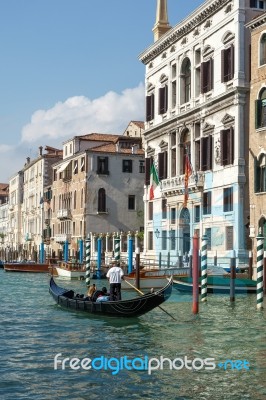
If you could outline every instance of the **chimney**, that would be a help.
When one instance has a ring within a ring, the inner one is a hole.
[[[169,30],[171,29],[171,25],[170,27],[168,20],[167,5],[167,0],[157,0],[157,1],[156,22],[153,28],[154,38],[154,42],[155,42]]]
[[[30,157],[28,157],[26,159],[28,165],[30,162]]]
[[[43,148],[41,145],[39,148],[39,155],[42,156],[43,152]]]

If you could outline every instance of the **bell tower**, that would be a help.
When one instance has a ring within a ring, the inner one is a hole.
[[[157,1],[156,22],[153,28],[154,38],[154,42],[155,42],[168,31],[171,27],[169,24],[168,20],[167,5],[167,0],[157,0]]]

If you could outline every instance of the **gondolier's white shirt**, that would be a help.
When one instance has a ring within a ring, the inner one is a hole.
[[[124,274],[123,270],[119,267],[115,266],[108,270],[106,277],[109,278],[110,285],[112,283],[121,283],[121,279]]]

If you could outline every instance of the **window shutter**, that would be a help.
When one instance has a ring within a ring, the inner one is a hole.
[[[154,119],[154,93],[152,93],[151,96],[151,119]]]
[[[152,159],[150,158],[145,158],[145,185],[147,185],[147,187],[150,183],[150,172]]]
[[[206,139],[208,140],[208,138],[202,138],[201,139],[201,171],[206,171],[207,169],[207,144]]]
[[[168,165],[168,153],[166,150],[164,153],[164,179],[168,178],[167,177],[168,171],[168,167],[167,169]]]
[[[209,72],[210,74],[209,79],[210,85],[209,90],[212,90],[214,86],[214,61],[212,57],[209,61]]]
[[[254,157],[254,189],[255,193],[261,192],[260,191],[260,168],[258,164],[258,161],[256,157]]]
[[[168,87],[169,86],[165,85],[164,98],[164,113],[166,113],[168,109]]]
[[[234,50],[234,46],[235,45],[231,44],[231,49],[230,47],[231,55],[231,61],[230,59],[231,63],[230,74],[230,79],[233,79],[234,77],[234,52],[235,54]]]
[[[151,120],[151,96],[146,96],[146,120],[147,122]]]
[[[228,150],[230,150],[229,155],[229,162],[230,164],[234,164],[234,128],[232,127],[230,127],[229,138],[229,145],[230,149]]]
[[[261,118],[262,104],[262,100],[256,100],[255,103],[255,128],[257,129],[261,127]]]
[[[165,88],[163,87],[164,88],[159,88],[159,108],[158,112],[159,114],[163,114],[164,112],[164,102],[165,92]]]
[[[225,165],[224,158],[225,160],[225,145],[224,141],[225,143],[224,136],[225,138],[224,131],[225,130],[221,130],[220,135],[220,143],[221,159],[221,165]]]
[[[164,154],[165,153],[162,152],[158,153],[158,176],[159,180],[165,179],[164,178]]]
[[[203,95],[204,91],[204,63],[201,63],[200,70],[200,82],[201,92]]]
[[[224,48],[221,52],[221,81],[222,83],[225,82],[225,52]]]
[[[212,169],[213,156],[212,152],[213,153],[212,145],[213,141],[212,142],[212,138],[211,134],[208,138],[208,145],[207,158],[208,156],[207,165],[207,169],[210,170]]]

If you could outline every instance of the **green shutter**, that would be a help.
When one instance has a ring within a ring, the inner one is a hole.
[[[257,158],[255,156],[254,158],[254,191],[255,193],[260,192],[260,168],[258,164]]]
[[[255,128],[257,129],[261,127],[261,117],[262,101],[260,100],[256,100],[255,103]]]

